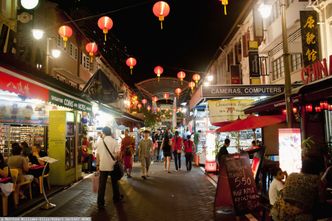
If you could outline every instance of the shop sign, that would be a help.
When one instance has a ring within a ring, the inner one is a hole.
[[[228,100],[219,100],[215,101],[211,100],[208,101],[209,114],[209,118],[211,123],[220,122],[231,121],[236,120],[239,118],[244,119],[246,116],[244,112],[244,109],[252,105],[254,101],[253,99],[230,99]]]
[[[250,51],[249,54],[249,65],[250,77],[260,77],[259,66],[259,56],[257,51]]]
[[[239,65],[231,65],[231,83],[234,84],[241,84],[241,74],[240,72],[241,70]]]
[[[300,11],[300,18],[301,28],[302,42],[303,60],[304,66],[307,66],[317,61],[320,57],[319,49],[318,28],[318,24],[317,13],[314,11]]]
[[[3,90],[11,92],[30,98],[35,98],[40,99],[47,102],[49,93],[48,89],[42,87],[29,82],[15,77],[8,74],[2,71],[0,71],[0,89]]]
[[[332,75],[332,55],[330,55],[329,60],[329,68],[328,68],[326,59],[325,58],[321,61],[319,60],[314,63],[307,66],[301,70],[301,77],[304,84],[309,84],[307,83],[313,82]]]
[[[236,85],[238,86],[230,85],[210,85],[208,86],[203,86],[202,89],[202,96],[206,98],[224,98],[248,96],[273,96],[284,92],[284,85]]]
[[[13,124],[34,124],[43,125],[48,124],[48,112],[46,107],[44,103],[39,104],[35,104],[30,102],[20,101],[22,102],[14,102],[10,101],[0,100],[0,123]]]
[[[49,96],[49,102],[58,105],[72,109],[81,111],[86,112],[92,112],[92,105],[90,104],[85,103],[73,98],[68,97],[64,95],[57,93],[53,91],[50,91]]]

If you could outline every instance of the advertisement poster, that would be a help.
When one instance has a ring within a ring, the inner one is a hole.
[[[23,102],[13,102],[4,100],[0,100],[0,123],[4,123],[25,124],[47,124],[48,122],[48,112],[46,107],[44,103],[37,104],[21,101]]]
[[[243,111],[247,107],[251,106],[254,101],[255,100],[249,99],[231,99],[227,100],[219,100],[215,101],[211,100],[208,101],[209,112],[209,116],[211,123],[229,121],[236,120],[240,117],[242,119],[246,117],[246,116]]]
[[[283,128],[278,130],[279,144],[279,157],[280,167],[283,171],[287,171],[288,175],[294,172],[300,172],[300,171],[302,167],[301,148],[301,133],[299,128]]]

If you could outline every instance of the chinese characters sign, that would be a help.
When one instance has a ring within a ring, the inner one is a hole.
[[[3,90],[11,92],[30,98],[37,98],[46,101],[48,100],[48,89],[42,87],[29,82],[12,76],[4,72],[0,71],[0,89]]]
[[[307,66],[319,60],[319,42],[317,18],[317,13],[314,11],[300,11],[301,32],[302,38],[302,46],[303,56],[304,66]]]

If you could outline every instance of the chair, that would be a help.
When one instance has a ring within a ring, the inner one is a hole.
[[[17,207],[19,203],[19,198],[20,188],[23,186],[27,185],[29,188],[29,195],[31,200],[32,198],[32,189],[31,185],[32,181],[31,180],[27,180],[20,182],[18,182],[18,178],[19,170],[17,169],[10,169],[11,175],[13,179],[13,182],[15,186],[14,197],[15,206]]]
[[[39,177],[39,182],[40,192],[42,195],[43,191],[44,180],[45,178],[47,179],[48,189],[50,190],[51,188],[49,180],[49,174],[45,174],[44,176],[39,176],[38,179]]]

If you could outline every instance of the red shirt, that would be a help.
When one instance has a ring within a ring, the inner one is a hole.
[[[192,153],[193,151],[193,141],[189,140],[185,140],[187,141],[184,141],[185,153]]]
[[[174,151],[178,150],[181,151],[182,149],[182,138],[180,137],[173,137],[172,140],[172,150]]]

